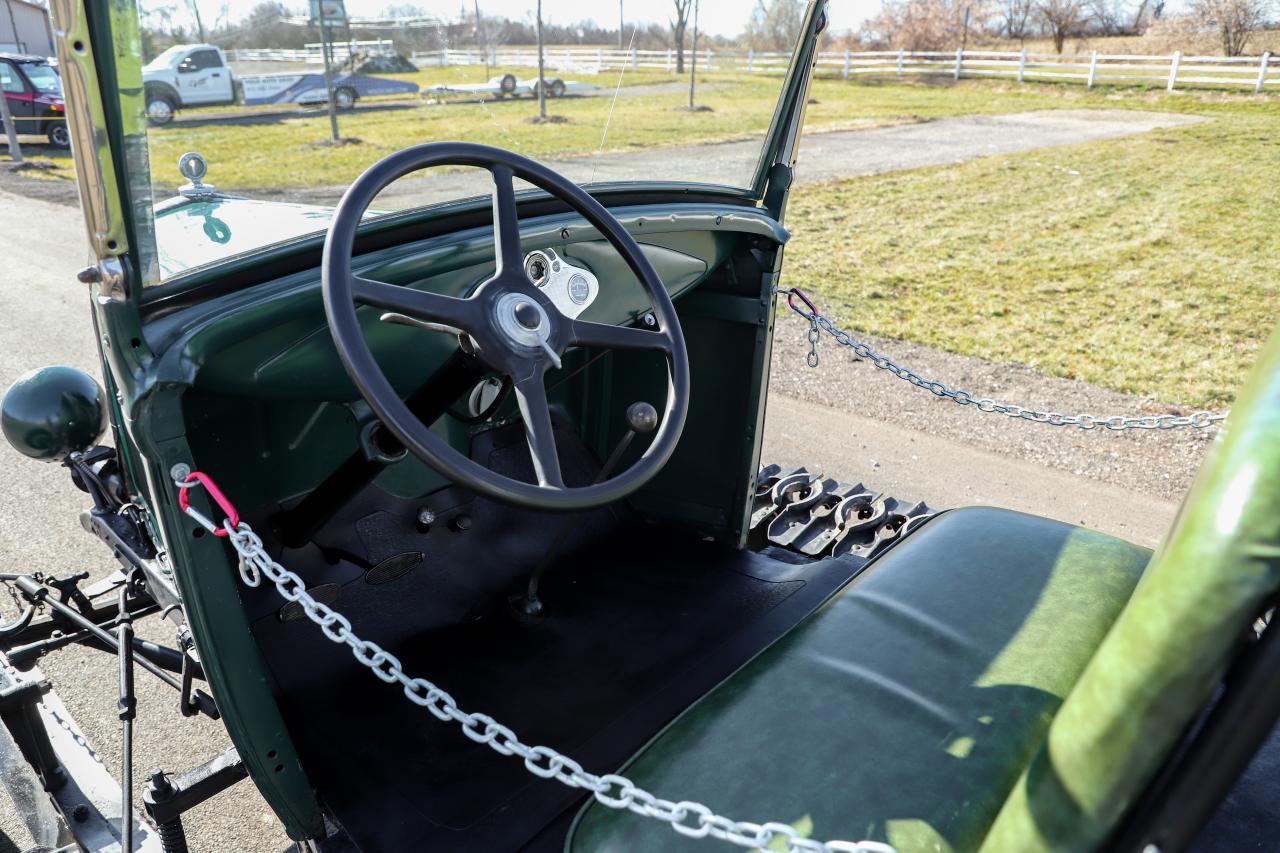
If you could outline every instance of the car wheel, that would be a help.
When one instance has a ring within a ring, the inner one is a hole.
[[[175,110],[174,104],[168,97],[160,95],[151,95],[146,98],[146,114],[149,121],[156,125],[164,125],[172,121]]]
[[[334,94],[334,99],[336,107],[343,110],[347,110],[352,108],[356,101],[356,93],[350,88],[344,87],[336,90]]]
[[[559,98],[564,96],[566,89],[564,82],[558,78],[549,82],[549,95],[554,98]]]
[[[501,78],[499,86],[499,92],[503,95],[509,95],[515,92],[518,84],[518,80],[514,74],[508,73]]]
[[[66,149],[70,147],[70,139],[68,127],[66,121],[59,121],[50,125],[47,135],[51,145],[57,148]]]

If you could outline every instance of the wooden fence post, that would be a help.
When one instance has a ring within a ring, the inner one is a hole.
[[[1098,52],[1095,50],[1092,51],[1087,81],[1087,89],[1092,89],[1095,83],[1097,66]]]
[[[711,48],[706,48],[705,64],[706,68],[704,69],[709,73],[712,69],[712,65],[713,53]]]
[[[898,52],[896,64],[896,74],[899,81],[903,80],[905,51],[901,47]]]
[[[1255,88],[1255,93],[1261,93],[1265,86],[1269,63],[1272,54],[1267,50],[1261,57],[1258,75]]]
[[[672,70],[672,50],[667,48],[666,64],[668,73]]]
[[[747,70],[749,74],[753,73],[754,67],[754,53],[753,49],[749,49],[748,53],[747,62]]]
[[[1023,48],[1020,53],[1020,58],[1017,73],[1017,82],[1021,84],[1024,80],[1027,60],[1027,52],[1025,48]]]
[[[851,66],[851,51],[847,49],[844,53],[843,62],[842,79],[847,80],[849,79]]]
[[[964,50],[961,48],[956,50],[956,58],[953,77],[958,81],[961,77]]]
[[[1171,65],[1167,85],[1167,91],[1173,92],[1176,84],[1176,80],[1181,58],[1181,51],[1175,51],[1171,58]]]
[[[638,53],[636,48],[632,47],[630,54],[630,60],[631,68],[633,71],[638,69]]]

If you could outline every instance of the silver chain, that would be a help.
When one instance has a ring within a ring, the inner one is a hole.
[[[1054,426],[1072,426],[1087,430],[1103,427],[1115,431],[1130,429],[1154,429],[1165,430],[1186,427],[1201,429],[1226,419],[1229,412],[1200,411],[1185,416],[1169,414],[1137,417],[1117,415],[1106,417],[1085,413],[1069,415],[1053,411],[1036,410],[987,398],[977,398],[969,391],[952,388],[942,382],[924,377],[909,368],[904,367],[853,338],[849,332],[838,327],[827,317],[819,312],[801,290],[778,290],[778,295],[788,295],[788,305],[810,324],[808,339],[810,347],[805,359],[809,367],[816,368],[819,364],[818,346],[821,332],[826,332],[840,344],[849,348],[859,357],[911,384],[964,406],[973,405],[982,411]],[[798,297],[805,303],[806,309],[796,306],[791,297]]]
[[[267,553],[259,536],[243,521],[235,527],[226,519],[221,528],[190,506],[185,512],[215,535],[225,531],[239,558],[239,574],[245,586],[258,587],[264,575],[273,582],[282,598],[297,603],[330,641],[350,647],[354,658],[385,683],[400,683],[407,699],[424,708],[442,722],[457,721],[466,737],[503,755],[521,758],[527,770],[536,776],[591,792],[596,801],[609,808],[628,811],[665,822],[676,832],[690,838],[712,837],[748,848],[765,849],[781,840],[787,853],[896,853],[891,845],[872,841],[818,841],[803,837],[793,826],[777,822],[759,824],[722,817],[701,803],[689,801],[675,802],[659,798],[617,774],[597,775],[584,770],[579,763],[549,747],[524,745],[512,730],[487,715],[462,711],[451,695],[427,679],[410,677],[393,654],[353,633],[349,619],[308,594],[304,580],[275,561]],[[177,481],[179,489],[191,488],[195,483]]]

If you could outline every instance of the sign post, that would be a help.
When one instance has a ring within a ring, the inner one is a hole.
[[[311,13],[313,25],[318,25],[320,30],[324,65],[324,73],[332,138],[336,144],[340,139],[338,127],[332,69],[332,42],[330,32],[330,26],[346,24],[345,6],[343,0],[311,0]]]

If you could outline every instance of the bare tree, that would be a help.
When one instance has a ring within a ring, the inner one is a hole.
[[[1249,37],[1265,20],[1272,5],[1268,0],[1192,0],[1191,7],[1193,15],[1200,24],[1218,30],[1225,56],[1238,56],[1243,53]]]
[[[966,41],[970,28],[985,29],[991,12],[986,4],[975,0],[886,0],[879,14],[865,23],[862,32],[864,41],[888,47],[917,51],[932,51],[953,50]]]
[[[693,5],[693,0],[673,0],[675,15],[671,22],[671,27],[677,53],[677,65],[676,70],[677,74],[684,74],[684,47],[685,35]]]
[[[996,15],[999,22],[999,30],[1000,34],[1011,40],[1022,42],[1031,34],[1031,18],[1034,5],[1032,0],[1002,0]]]
[[[694,4],[693,11],[693,31],[691,65],[691,73],[688,108],[692,111],[696,110],[695,98],[697,62],[698,28],[699,0],[693,0]]]
[[[789,51],[794,47],[802,27],[807,3],[803,0],[758,0],[747,23],[742,39],[746,46],[758,51]]]
[[[1092,31],[1104,36],[1133,34],[1133,29],[1136,25],[1136,19],[1131,14],[1129,0],[1088,0],[1088,12],[1093,22]]]
[[[537,93],[539,105],[539,118],[544,121],[547,117],[546,104],[546,91],[544,49],[544,36],[542,10],[542,0],[538,0],[536,12],[537,45],[538,53],[538,76]]]
[[[1050,33],[1057,53],[1062,54],[1067,38],[1078,33],[1088,17],[1085,0],[1040,0],[1037,11]]]

